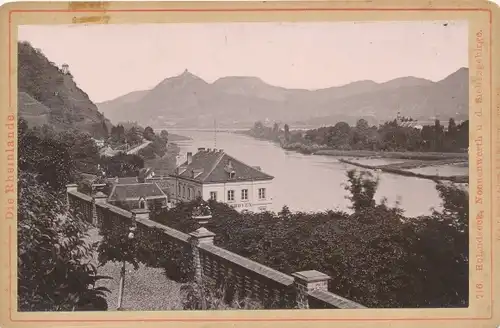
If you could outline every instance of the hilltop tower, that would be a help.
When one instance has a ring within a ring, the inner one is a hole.
[[[69,65],[65,63],[62,66],[62,73],[66,75],[69,74]]]

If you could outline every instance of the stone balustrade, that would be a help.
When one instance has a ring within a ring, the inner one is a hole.
[[[74,185],[68,185],[67,194],[69,207],[82,215],[84,220],[101,228],[104,223],[111,224],[117,228],[128,226],[134,220],[137,225],[137,240],[146,239],[159,243],[164,251],[158,260],[167,268],[167,274],[171,271],[177,271],[177,277],[201,282],[207,279],[228,287],[240,297],[246,297],[258,301],[267,308],[320,308],[357,309],[365,307],[328,291],[328,276],[315,270],[303,271],[288,275],[219,247],[213,244],[215,234],[202,227],[189,235],[153,221],[149,219],[149,211],[144,209],[129,211],[114,206],[106,202],[102,194],[97,194],[92,197],[78,192]],[[153,263],[156,259],[150,259]]]

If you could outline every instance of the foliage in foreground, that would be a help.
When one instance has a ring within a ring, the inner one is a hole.
[[[219,246],[288,274],[299,271],[315,269],[333,277],[328,288],[333,292],[369,307],[463,307],[468,305],[468,192],[452,185],[437,184],[437,188],[443,200],[443,211],[435,211],[432,215],[415,218],[404,217],[400,209],[388,207],[385,203],[377,204],[367,196],[376,193],[376,182],[366,175],[350,172],[349,196],[356,210],[352,215],[340,212],[307,213],[291,212],[286,208],[277,214],[268,212],[240,214],[222,203],[209,202],[213,212],[213,219],[206,227],[216,234],[215,242]],[[182,204],[156,217],[158,222],[184,232],[191,232],[197,228],[190,216],[196,201]]]
[[[186,284],[181,287],[181,292],[183,303],[183,308],[186,310],[228,310],[232,309],[249,310],[264,309],[264,306],[259,302],[248,297],[240,297],[236,291],[226,285],[217,285],[212,279],[203,279],[203,282],[199,283],[192,281]]]
[[[385,203],[377,204],[373,200],[377,185],[375,178],[363,173],[349,172],[347,188],[355,212],[351,214],[331,211],[314,213],[291,212],[286,206],[278,213],[239,213],[225,204],[214,202],[209,202],[214,217],[206,227],[216,233],[215,243],[221,247],[288,274],[299,271],[314,269],[326,273],[332,278],[329,285],[330,291],[369,307],[465,307],[468,303],[468,192],[453,185],[437,184],[437,188],[443,200],[443,211],[434,211],[431,215],[414,218],[405,217],[401,209],[388,207]],[[126,249],[124,236],[127,229],[108,220],[109,226],[103,234],[109,237],[102,250],[108,253],[105,261],[124,259],[124,254],[128,254],[130,262],[137,261],[152,266],[165,268],[167,274],[171,279],[184,281],[192,279],[191,256],[189,249],[173,245],[163,238],[161,230],[140,231],[131,253],[115,251],[119,249]],[[187,233],[199,228],[191,217],[194,209],[202,200],[184,203],[155,216],[155,221]],[[199,306],[194,296],[197,288],[191,286],[186,295],[194,308]]]
[[[98,276],[95,266],[91,263],[94,246],[85,240],[87,228],[83,220],[66,210],[63,202],[56,193],[39,183],[35,174],[21,171],[19,175],[18,241],[18,306],[20,311],[64,311],[87,310],[107,310],[107,304],[105,297],[109,290],[103,287],[96,287],[96,282],[109,277]]]

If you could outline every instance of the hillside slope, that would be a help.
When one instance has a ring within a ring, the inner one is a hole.
[[[29,127],[37,126],[41,126],[45,124],[49,124],[50,116],[50,109],[33,98],[25,92],[18,92],[18,114],[27,121]]]
[[[89,99],[88,95],[77,86],[70,73],[65,73],[53,63],[40,51],[27,42],[18,42],[18,88],[19,112],[22,117],[44,115],[45,119],[31,120],[31,124],[48,123],[58,130],[72,128],[87,131],[93,134],[101,134],[103,120],[109,127],[110,123],[98,110],[97,106]]]
[[[468,68],[462,68],[441,81],[437,82],[415,77],[402,77],[383,83],[366,80],[354,82],[343,86],[315,90],[289,89],[270,85],[255,77],[224,77],[210,84],[187,71],[177,76],[167,78],[148,92],[141,91],[139,100],[124,102],[122,97],[97,105],[112,119],[129,120],[155,126],[170,124],[193,127],[211,127],[215,118],[219,126],[228,126],[242,124],[248,125],[258,120],[284,121],[289,123],[300,122],[314,124],[313,122],[333,122],[341,120],[351,123],[362,117],[368,119],[373,124],[394,118],[397,113],[419,119],[431,119],[435,117],[445,120],[451,117],[462,117],[468,115]]]

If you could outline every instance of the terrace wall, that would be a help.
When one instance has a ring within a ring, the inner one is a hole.
[[[214,234],[203,228],[188,234],[184,233],[150,220],[148,211],[143,209],[130,212],[112,205],[100,199],[77,192],[71,184],[68,188],[68,204],[70,208],[81,214],[83,219],[99,227],[105,225],[112,225],[113,229],[126,229],[135,222],[137,240],[147,240],[159,244],[163,252],[160,256],[149,254],[150,259],[144,260],[154,265],[160,264],[167,268],[167,274],[179,279],[204,281],[208,280],[225,285],[240,297],[247,297],[259,301],[267,308],[327,308],[352,309],[364,308],[363,306],[332,293],[327,290],[328,276],[314,270],[296,273],[292,276],[288,275],[224,249],[213,244]]]

